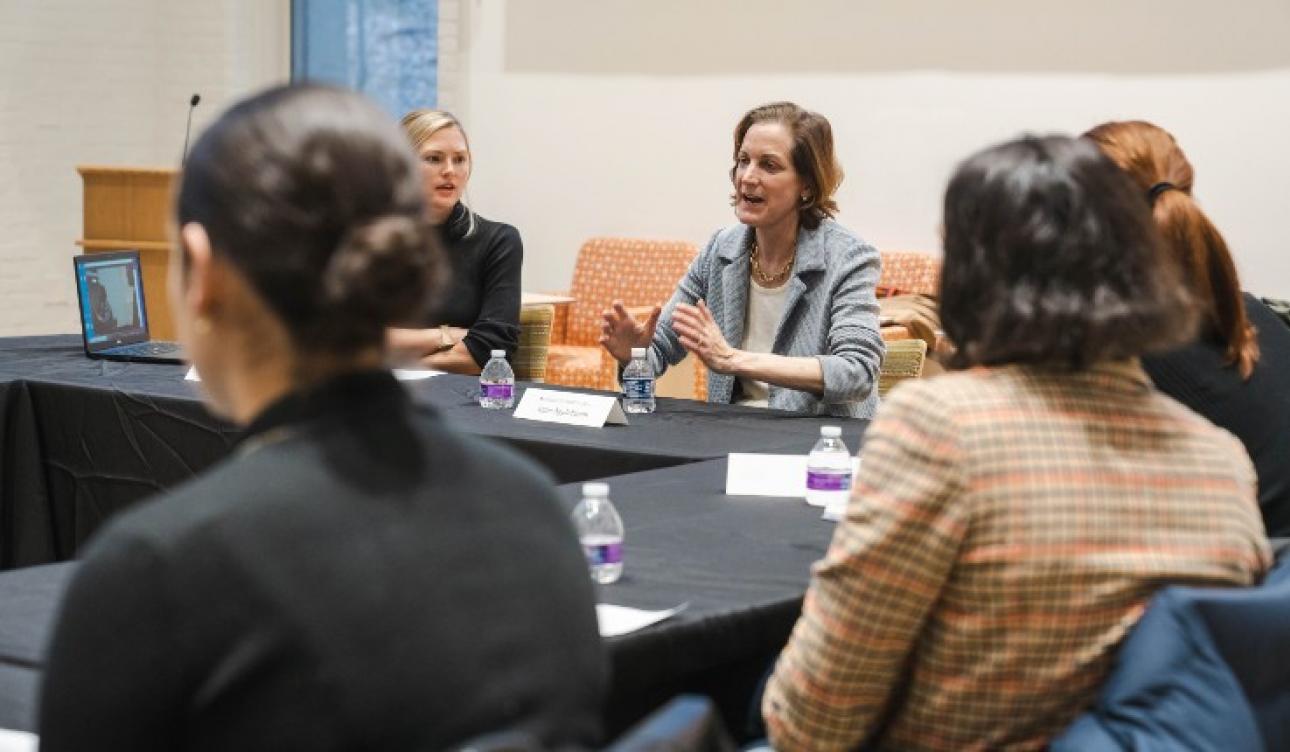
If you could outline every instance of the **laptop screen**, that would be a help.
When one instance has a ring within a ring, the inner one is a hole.
[[[139,257],[137,251],[88,254],[74,257],[83,333],[87,350],[96,351],[119,345],[147,341],[149,337],[146,317]]]

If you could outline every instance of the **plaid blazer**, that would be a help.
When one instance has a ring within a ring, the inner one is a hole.
[[[879,330],[878,307],[875,291],[881,268],[879,252],[833,220],[825,219],[816,230],[799,229],[795,263],[783,315],[776,332],[772,353],[779,355],[818,358],[823,372],[824,391],[822,400],[811,393],[769,385],[769,408],[865,418],[872,417],[878,405],[877,379],[885,348]],[[669,323],[677,305],[704,299],[728,343],[737,346],[743,339],[747,315],[750,278],[749,255],[753,229],[738,223],[717,232],[692,263],[661,316],[649,354],[656,375],[682,360],[687,354]],[[708,372],[708,402],[730,403],[736,377]]]
[[[765,690],[763,712],[775,749],[853,749],[865,742],[879,749],[920,750],[1040,749],[1093,701],[1118,645],[1140,617],[1151,594],[1165,584],[1248,585],[1260,579],[1271,560],[1255,496],[1255,473],[1239,441],[1155,390],[1135,363],[1104,364],[1074,375],[1021,366],[981,369],[904,383],[892,391],[866,435],[855,492],[824,559],[815,565],[803,612]]]

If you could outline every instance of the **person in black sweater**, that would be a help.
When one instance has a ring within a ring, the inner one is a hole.
[[[444,749],[499,732],[517,733],[550,749],[596,744],[608,666],[596,626],[592,588],[580,547],[545,471],[498,445],[449,430],[430,409],[416,406],[382,364],[384,328],[430,290],[440,252],[425,218],[414,157],[394,124],[358,95],[324,87],[281,87],[236,105],[209,128],[189,155],[177,201],[180,248],[170,286],[178,329],[212,409],[247,428],[237,452],[210,471],[111,521],[93,541],[65,597],[51,643],[40,705],[41,746],[47,750],[255,750]]]
[[[413,328],[392,328],[387,337],[392,357],[397,361],[463,374],[478,374],[489,359],[491,350],[505,350],[509,360],[518,346],[523,246],[517,229],[507,224],[491,221],[476,214],[461,201],[472,171],[471,153],[464,129],[452,114],[435,110],[414,110],[403,117],[402,124],[420,159],[427,210],[432,223],[440,228],[452,270],[451,281],[438,297],[440,302]]]
[[[1142,364],[1158,389],[1240,438],[1250,456],[1258,477],[1258,495],[1267,533],[1274,537],[1290,536],[1290,409],[1290,329],[1252,295],[1243,293],[1234,263],[1225,240],[1191,196],[1195,172],[1171,134],[1157,126],[1141,121],[1103,123],[1086,134],[1138,183],[1151,205],[1160,234],[1182,263],[1186,283],[1201,308],[1206,323],[1199,337],[1187,347],[1144,357]]]

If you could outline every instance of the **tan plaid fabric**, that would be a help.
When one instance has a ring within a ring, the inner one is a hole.
[[[1239,441],[1153,390],[1137,363],[1105,364],[1082,374],[1064,374],[1017,366],[969,371],[900,384],[884,403],[867,434],[855,494],[824,559],[816,564],[800,619],[766,690],[763,708],[772,743],[779,750],[873,748],[907,750],[1040,749],[1093,700],[1118,645],[1141,615],[1152,592],[1165,584],[1244,585],[1257,581],[1271,560],[1255,497],[1255,473]]]

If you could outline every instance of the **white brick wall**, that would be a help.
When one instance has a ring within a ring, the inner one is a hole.
[[[203,97],[192,122],[195,134],[232,100],[266,85],[286,80],[289,73],[289,0],[0,0],[0,336],[77,331],[70,259],[81,231],[81,184],[76,164],[177,166],[182,147],[188,97],[196,91]]]
[[[438,0],[438,35],[439,55],[437,77],[438,108],[452,111],[460,116],[466,105],[462,66],[464,59],[462,43],[468,37],[463,33],[468,0]]]

